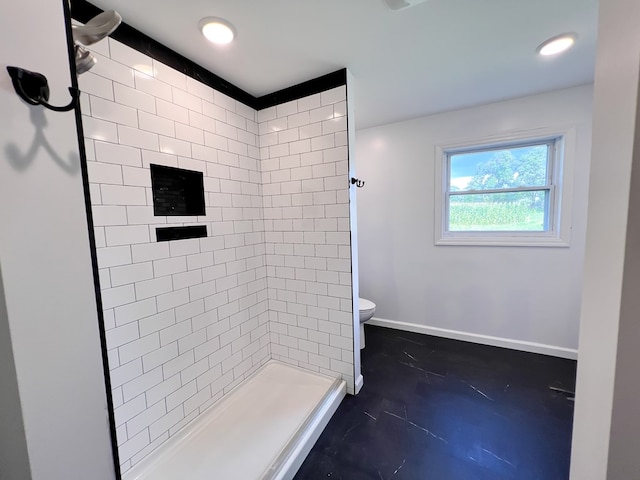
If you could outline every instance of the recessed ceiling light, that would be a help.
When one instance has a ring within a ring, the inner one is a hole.
[[[549,56],[558,54],[567,50],[573,46],[578,35],[574,33],[567,33],[553,37],[542,43],[537,49],[538,54],[542,56]]]
[[[213,17],[203,18],[199,23],[199,26],[204,36],[211,42],[217,44],[229,44],[234,38],[235,32],[231,24],[224,19]]]

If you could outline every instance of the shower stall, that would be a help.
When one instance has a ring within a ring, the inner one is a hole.
[[[154,59],[147,39],[139,42],[129,27],[123,36],[92,43],[76,57],[96,60],[90,71],[79,76],[82,121],[105,333],[118,463],[122,479],[161,480],[168,478],[291,478],[346,393],[355,394],[361,386],[354,189],[349,180],[353,175],[353,127],[349,72],[342,70],[260,99],[260,105],[250,105],[227,94],[231,90],[204,80],[197,68],[181,57]]]

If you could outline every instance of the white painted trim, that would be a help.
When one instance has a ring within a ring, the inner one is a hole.
[[[404,322],[373,317],[368,324],[400,330],[475,343],[512,349],[522,351],[541,354],[574,360],[578,360],[578,350],[532,342],[518,340],[459,331],[439,328]]]
[[[360,391],[362,387],[364,382],[363,377],[362,375],[359,375],[355,383],[355,394],[357,395]]]

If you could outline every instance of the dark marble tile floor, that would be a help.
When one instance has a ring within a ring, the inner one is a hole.
[[[336,479],[340,480],[568,480],[573,410],[574,404],[566,394],[549,389],[550,386],[571,390],[575,387],[576,361],[567,360],[366,325],[366,347],[362,352],[363,389],[357,397],[347,396],[301,467],[294,480]]]

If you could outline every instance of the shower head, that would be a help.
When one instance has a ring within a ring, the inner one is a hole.
[[[75,47],[75,57],[76,71],[78,75],[86,72],[90,70],[97,62],[96,58],[87,50],[83,47],[76,44]]]
[[[90,20],[84,25],[72,25],[72,32],[74,41],[82,44],[86,46],[91,45],[110,35],[120,24],[122,20],[121,16],[113,10],[109,10],[99,14]]]
[[[91,45],[109,36],[120,24],[122,20],[121,16],[113,10],[109,10],[99,14],[90,20],[84,25],[72,25],[72,34],[75,47],[74,54],[77,74],[81,74],[86,72],[92,68],[97,62],[93,54],[80,45],[81,44],[86,46]]]

